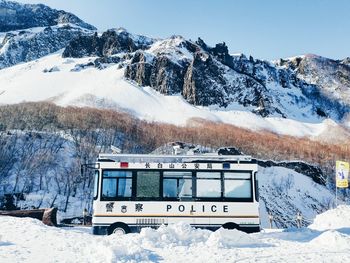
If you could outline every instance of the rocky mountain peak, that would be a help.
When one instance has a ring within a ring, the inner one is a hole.
[[[230,57],[228,48],[224,42],[216,44],[215,47],[210,47],[200,38],[197,39],[196,44],[197,44],[206,51],[218,58],[219,60],[223,62],[227,61],[229,57]]]
[[[276,63],[276,64],[293,70],[298,78],[306,82],[317,86],[320,93],[327,97],[332,98],[345,105],[350,105],[350,74],[349,59],[337,60],[327,58],[313,54],[306,54],[306,55],[283,60]]]
[[[127,53],[148,48],[151,43],[153,43],[152,39],[142,36],[134,35],[123,29],[120,28],[116,29],[112,29],[108,30],[100,35],[96,33],[90,36],[81,36],[73,40],[68,44],[63,53],[63,57],[78,57],[93,56],[104,57],[114,55],[123,52]]]
[[[350,66],[350,57],[347,57],[339,62],[344,65]]]
[[[76,16],[68,12],[60,10],[53,9],[45,5],[41,4],[23,4],[11,1],[2,0],[0,3],[0,32],[5,32],[15,30],[26,29],[36,27],[41,27],[54,26],[59,24],[68,23],[74,24],[83,28],[90,30],[97,30],[94,26],[86,23]]]

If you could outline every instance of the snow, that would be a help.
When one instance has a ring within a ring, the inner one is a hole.
[[[193,118],[200,118],[212,121],[226,123],[256,131],[266,130],[285,135],[316,138],[327,132],[329,127],[340,126],[331,120],[326,120],[314,123],[310,123],[276,117],[263,118],[250,112],[239,109],[227,109],[208,107],[196,107],[186,102],[181,95],[173,96],[165,96],[148,87],[142,88],[125,80],[123,76],[124,69],[118,65],[113,65],[101,70],[89,67],[78,72],[72,72],[76,64],[86,64],[95,58],[70,59],[61,58],[61,51],[55,54],[47,56],[38,60],[14,66],[0,71],[0,104],[9,104],[27,101],[51,101],[63,106],[73,105],[78,106],[87,106],[120,110],[128,112],[143,120],[169,123],[177,125],[186,125]],[[53,72],[42,72],[53,67]]]
[[[185,41],[186,41],[183,37],[179,36],[172,36],[171,38],[163,40],[160,40],[154,43],[147,51],[148,52],[152,54],[162,54],[167,56],[173,61],[178,62],[176,61],[187,60],[185,59],[190,60],[193,58],[193,54],[186,49],[185,45]]]
[[[83,227],[74,227],[58,228],[45,226],[40,221],[29,218],[16,218],[1,216],[0,221],[1,234],[0,239],[0,246],[1,262],[138,262],[204,262],[256,262],[347,262],[350,255],[348,247],[350,242],[350,233],[345,231],[331,230],[320,231],[307,228],[297,229],[287,229],[263,230],[259,233],[248,234],[235,230],[220,229],[215,232],[199,229],[195,229],[184,223],[180,223],[167,226],[161,226],[158,230],[147,228],[142,229],[140,233],[129,234],[121,236],[95,236],[90,233],[89,228]],[[329,220],[338,221],[342,215],[349,215],[350,206],[341,206],[318,216],[325,217]],[[350,228],[349,220],[344,226]]]
[[[336,229],[345,228],[349,228],[350,226],[350,206],[343,205],[339,205],[337,208],[330,210],[322,214],[316,216],[315,220],[314,220],[313,224],[310,225],[309,228],[317,230]]]
[[[327,248],[327,250],[331,250],[346,251],[349,249],[350,240],[350,236],[345,234],[343,234],[333,230],[329,230],[331,231],[326,231],[314,239],[310,241],[310,245],[321,246],[323,246]]]

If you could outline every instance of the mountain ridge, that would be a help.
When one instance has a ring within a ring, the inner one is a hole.
[[[0,0],[0,32],[6,32],[8,31],[26,29],[36,27],[41,27],[54,26],[59,24],[70,23],[75,24],[83,28],[90,30],[96,30],[96,28],[90,24],[86,23],[76,16],[74,14],[60,10],[53,9],[43,4],[22,4],[14,1]]]
[[[41,25],[54,21],[55,25],[0,33],[0,70],[21,63],[35,60],[63,49],[62,54],[63,59],[90,58],[86,64],[76,64],[72,72],[95,68],[101,71],[114,64],[123,70],[125,80],[142,87],[149,87],[164,95],[180,95],[191,105],[228,111],[233,110],[246,110],[263,117],[278,117],[307,122],[320,122],[328,118],[340,122],[347,118],[350,111],[350,92],[342,92],[349,90],[350,84],[350,70],[346,59],[340,61],[309,55],[270,62],[243,55],[231,55],[224,41],[212,47],[208,45],[200,38],[195,42],[176,35],[163,39],[156,39],[130,33],[123,28],[111,29],[104,32],[97,32],[93,26],[82,27],[86,23],[71,14],[66,20],[58,19],[58,11],[42,5],[23,5],[3,0],[1,5],[21,10],[30,10],[25,13],[29,17],[34,8],[43,11]],[[329,86],[332,81],[339,81],[340,92],[335,88]],[[60,67],[49,64],[45,72],[51,72]],[[54,97],[59,94],[53,94],[49,97]],[[328,65],[326,70],[321,67]],[[90,94],[80,94],[83,97]],[[54,17],[47,20],[50,15]]]

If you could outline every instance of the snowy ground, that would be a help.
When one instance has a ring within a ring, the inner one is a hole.
[[[57,228],[45,226],[39,221],[32,219],[25,219],[6,217],[0,217],[0,248],[1,262],[140,262],[349,262],[350,252],[349,248],[350,240],[350,206],[340,206],[335,209],[318,216],[311,228],[282,230],[265,230],[259,233],[249,235],[235,230],[219,230],[215,232],[204,230],[193,229],[189,225],[179,224],[161,228],[157,230],[145,229],[139,234],[129,234],[121,237],[111,236],[92,236],[86,228]]]

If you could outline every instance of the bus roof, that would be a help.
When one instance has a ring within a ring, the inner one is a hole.
[[[247,162],[251,163],[256,161],[250,157],[252,156],[238,155],[219,155],[210,153],[212,154],[182,155],[164,155],[142,154],[99,154],[98,162],[102,162],[109,161],[117,162],[121,162],[140,163],[144,162],[161,163],[175,163],[204,162],[208,163],[209,162],[236,162],[238,163],[243,162]]]

